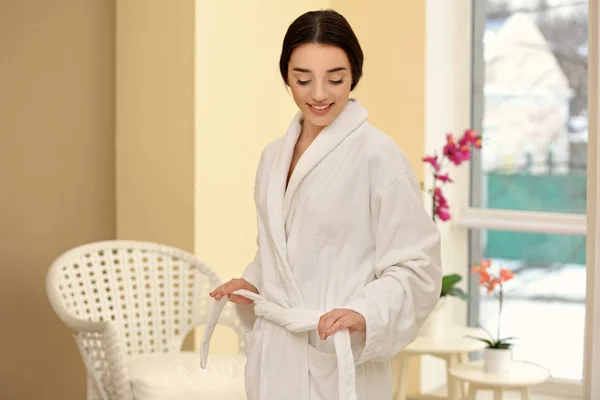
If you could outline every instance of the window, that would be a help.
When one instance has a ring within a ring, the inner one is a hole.
[[[498,264],[514,268],[519,276],[507,288],[506,307],[503,313],[503,335],[519,336],[514,352],[516,358],[529,360],[549,368],[554,378],[580,381],[582,377],[585,298],[585,234],[587,151],[587,46],[588,2],[575,0],[486,0],[473,2],[473,81],[472,108],[473,126],[483,134],[483,150],[473,159],[471,177],[471,208],[461,215],[461,225],[471,228],[471,262],[476,263],[482,257],[490,258]],[[476,283],[472,281],[469,320],[472,325],[495,325],[497,304],[478,290]]]

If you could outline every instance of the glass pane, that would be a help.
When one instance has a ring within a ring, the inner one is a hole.
[[[482,254],[473,263],[489,257],[492,261],[492,271],[496,272],[499,267],[512,269],[516,276],[504,286],[504,300],[501,321],[501,337],[517,337],[513,353],[515,359],[533,362],[549,369],[553,377],[572,380],[581,380],[583,375],[585,300],[585,237],[530,233],[495,231],[480,231],[479,251],[473,254]],[[478,322],[493,334],[497,335],[499,303],[497,297],[488,295],[479,285],[480,292],[471,298],[479,303]],[[479,276],[472,276],[476,281]]]
[[[474,99],[484,104],[474,104],[475,120],[481,122],[479,129],[483,136],[483,147],[480,159],[472,166],[476,169],[474,187],[480,194],[480,204],[473,205],[489,208],[574,213],[586,213],[587,123],[587,19],[588,7],[586,2],[558,0],[486,0],[475,3],[477,7],[484,7],[484,12],[479,11],[474,14],[485,20],[479,32],[481,43],[474,44],[475,70],[475,88],[480,88],[483,93],[474,93]]]

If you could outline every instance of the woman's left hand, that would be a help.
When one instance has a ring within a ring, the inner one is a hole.
[[[327,339],[327,337],[332,335],[339,330],[347,328],[350,333],[357,332],[366,332],[366,320],[362,315],[354,311],[347,309],[335,309],[321,316],[318,327],[318,333],[321,340]]]

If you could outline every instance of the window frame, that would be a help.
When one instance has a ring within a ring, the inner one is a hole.
[[[589,5],[588,44],[588,86],[589,97],[588,102],[589,127],[588,134],[588,196],[587,200],[588,208],[587,254],[586,287],[586,312],[584,370],[584,398],[600,398],[600,343],[594,338],[600,334],[600,274],[598,270],[600,247],[600,214],[598,210],[598,202],[600,198],[600,186],[597,182],[600,177],[600,166],[598,159],[600,152],[599,128],[598,119],[600,112],[599,94],[600,82],[598,75],[600,48],[600,43],[598,39],[598,26],[600,19],[600,7],[597,0],[590,0]]]

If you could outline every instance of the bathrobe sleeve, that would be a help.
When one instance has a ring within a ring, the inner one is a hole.
[[[259,252],[257,248],[255,256],[252,262],[248,264],[241,277],[256,287],[260,293],[262,289],[262,276]],[[239,319],[240,320],[245,331],[251,331],[256,320],[256,316],[254,312],[254,305],[245,305],[235,304],[235,308]]]
[[[256,241],[257,250],[251,263],[247,265],[241,277],[256,287],[260,294],[262,287],[262,274],[260,256],[258,235],[257,234]],[[254,192],[254,199],[257,218],[257,229],[261,229],[260,202],[261,179],[263,172],[265,154],[268,147],[263,150],[261,154],[255,177]]]
[[[375,279],[358,292],[345,307],[361,314],[366,319],[366,338],[365,345],[358,359],[357,364],[372,360],[390,359],[416,338],[419,328],[439,300],[442,275],[440,255],[440,237],[438,229],[424,208],[419,184],[412,172],[406,172],[372,195],[371,202],[374,234],[376,239],[374,274]]]

